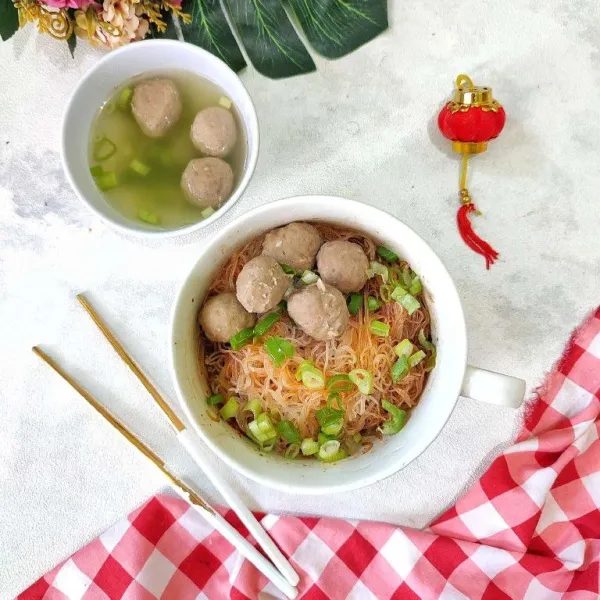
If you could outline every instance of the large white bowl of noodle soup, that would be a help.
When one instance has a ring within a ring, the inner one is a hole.
[[[406,225],[391,215],[374,207],[342,198],[325,196],[301,196],[274,202],[248,212],[215,234],[202,248],[195,264],[181,287],[172,310],[170,349],[172,373],[179,400],[187,417],[199,435],[213,451],[235,470],[262,484],[288,492],[317,494],[347,491],[368,485],[391,475],[404,467],[422,453],[435,439],[450,416],[459,395],[518,408],[523,399],[525,383],[521,380],[467,365],[467,337],[463,312],[456,288],[444,265],[425,241]],[[289,460],[274,454],[264,454],[249,440],[224,422],[214,422],[206,413],[206,399],[210,394],[203,368],[197,317],[208,287],[218,270],[233,252],[252,239],[294,221],[324,222],[361,231],[408,261],[414,271],[421,277],[432,322],[432,336],[437,348],[437,365],[430,374],[419,402],[402,431],[375,444],[371,451],[331,464],[300,458]]]

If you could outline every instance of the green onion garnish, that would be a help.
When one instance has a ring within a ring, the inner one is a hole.
[[[289,443],[293,443],[300,442],[300,435],[298,430],[292,422],[288,420],[282,420],[275,425],[277,432],[283,439]]]
[[[358,432],[352,436],[353,441],[357,443],[361,442],[362,438],[361,434]]]
[[[275,310],[281,313],[282,312],[287,310],[287,304],[286,300],[281,300],[276,306],[274,310]]]
[[[211,215],[215,213],[215,211],[212,207],[208,207],[201,211],[201,213],[202,217],[206,219],[207,218],[211,216]]]
[[[321,432],[318,435],[318,442],[319,446],[323,445],[324,444],[328,441],[334,440],[336,436],[328,435],[325,434]]]
[[[370,312],[373,312],[380,308],[382,304],[378,299],[373,296],[368,296],[367,301],[367,307]]]
[[[216,394],[218,395],[213,395],[209,397],[206,401],[209,406],[211,406],[219,404],[223,402],[225,397],[221,394]]]
[[[236,415],[239,408],[239,404],[237,400],[232,397],[226,403],[219,411],[221,416],[225,421],[232,418]]]
[[[123,110],[127,109],[130,105],[133,92],[132,88],[127,87],[121,91],[121,93],[117,102],[119,108]]]
[[[393,383],[397,383],[403,379],[407,374],[409,369],[408,360],[407,356],[403,355],[404,356],[399,357],[392,367],[391,370],[391,376]]]
[[[349,297],[348,308],[350,315],[356,315],[362,303],[362,295],[358,294],[353,294]]]
[[[395,286],[393,286],[389,284],[383,284],[385,285],[381,285],[379,290],[379,294],[384,303],[390,303],[392,300],[391,294]]]
[[[419,364],[426,356],[425,352],[421,350],[419,350],[419,351],[411,355],[408,360],[409,367],[413,367]]]
[[[391,299],[398,301],[400,301],[403,297],[407,295],[408,293],[404,288],[399,285],[397,285],[393,290],[391,294]]]
[[[152,224],[159,224],[159,219],[157,215],[145,209],[141,209],[138,213],[138,217],[143,221]]]
[[[354,386],[348,375],[344,374],[338,374],[334,375],[327,380],[326,386],[327,390],[334,393],[343,392],[348,392],[354,389]]]
[[[214,406],[209,406],[206,410],[206,414],[208,415],[210,419],[216,422],[220,421],[219,410]]]
[[[255,325],[254,330],[254,336],[262,336],[281,318],[281,314],[277,312],[271,312],[264,317]]]
[[[412,315],[415,311],[421,307],[421,305],[417,299],[412,295],[408,293],[401,298],[400,298],[399,302],[407,311],[409,315]]]
[[[309,285],[317,282],[319,278],[317,274],[312,271],[308,270],[305,270],[302,274],[301,279],[305,284]]]
[[[107,172],[95,178],[96,183],[101,190],[106,191],[117,187],[118,183],[117,177],[115,172]]]
[[[389,271],[388,267],[376,261],[370,261],[369,269],[367,269],[367,274],[369,278],[374,278],[377,274],[381,276],[384,283],[387,283],[389,276]]]
[[[327,399],[327,405],[328,407],[332,407],[337,406],[339,410],[342,410],[343,408],[340,397],[340,394],[337,392],[332,392],[334,393],[330,393]]]
[[[436,364],[436,360],[437,352],[436,347],[433,343],[426,339],[423,328],[419,331],[418,338],[419,342],[424,349],[430,353],[425,366],[425,372],[430,371],[434,368]]]
[[[402,271],[402,280],[405,287],[407,288],[411,285],[413,278],[411,274],[410,268],[407,266],[405,266]]]
[[[330,440],[321,446],[318,454],[319,458],[325,462],[334,462],[338,461],[347,457],[346,452],[340,446],[339,441],[335,440]]]
[[[409,339],[404,339],[394,347],[394,351],[398,357],[406,356],[406,357],[410,356],[413,352],[414,347],[412,343],[411,343]]]
[[[277,433],[267,413],[263,413],[254,420],[250,422],[248,425],[249,430],[257,441],[262,445],[277,437]]]
[[[362,394],[367,395],[373,393],[373,375],[369,371],[362,369],[353,369],[349,374],[350,379],[357,387]]]
[[[311,361],[303,361],[297,371],[296,376],[297,380],[300,373],[300,379],[305,387],[313,390],[322,389],[325,385],[325,378],[322,372],[313,365]]]
[[[296,275],[296,270],[291,267],[288,265],[281,263],[280,264],[280,265],[285,274],[290,275]]]
[[[325,407],[316,411],[315,415],[320,426],[322,433],[332,436],[338,435],[343,427],[344,421],[344,411],[334,409],[329,407]]]
[[[306,438],[302,440],[301,451],[304,456],[310,456],[316,454],[319,450],[319,444],[314,440],[310,438]]]
[[[100,136],[95,142],[93,153],[93,157],[94,161],[99,162],[106,160],[110,158],[116,153],[117,149],[116,145],[109,138],[105,136]]]
[[[130,162],[129,168],[138,174],[142,176],[148,175],[151,170],[150,166],[137,159],[135,159]]]
[[[260,399],[255,398],[249,401],[244,407],[244,411],[248,411],[252,412],[255,419],[257,418],[259,414],[263,411],[262,403]]]
[[[390,263],[394,263],[398,261],[399,257],[394,252],[383,246],[379,246],[376,251],[379,256],[386,261]]]
[[[281,367],[286,359],[293,357],[295,353],[295,348],[289,341],[277,336],[274,336],[267,339],[264,345],[264,348],[273,363],[277,367]]]
[[[411,283],[409,287],[409,292],[414,296],[418,295],[422,290],[422,285],[419,277],[415,276]]]
[[[102,175],[104,171],[103,167],[100,165],[96,165],[90,168],[90,174],[95,178]]]
[[[254,328],[246,328],[235,334],[229,341],[231,347],[234,351],[238,351],[246,345],[249,344],[254,336]]]
[[[385,435],[390,435],[398,433],[403,428],[405,421],[406,411],[400,409],[386,400],[382,400],[382,406],[386,411],[390,413],[390,418],[378,429]]]
[[[390,330],[390,326],[382,321],[374,320],[370,322],[369,328],[371,332],[375,335],[381,337],[385,337],[389,336]]]
[[[232,101],[228,98],[224,96],[221,96],[218,102],[219,105],[222,106],[227,109],[230,109],[232,105]]]
[[[298,443],[292,443],[285,451],[283,456],[287,459],[295,459],[298,455],[300,451],[300,444]]]

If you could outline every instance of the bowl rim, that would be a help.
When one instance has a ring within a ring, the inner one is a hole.
[[[219,219],[239,201],[246,189],[254,173],[258,158],[260,143],[260,133],[256,108],[248,90],[240,78],[224,61],[198,46],[180,40],[162,40],[156,39],[143,41],[118,48],[105,55],[92,66],[79,81],[70,96],[63,112],[60,130],[60,151],[62,167],[71,188],[82,203],[105,223],[120,232],[137,237],[149,239],[169,238],[183,236],[204,229]],[[137,229],[117,221],[93,205],[84,195],[72,175],[69,163],[66,157],[67,139],[67,125],[76,97],[95,75],[99,68],[107,63],[120,60],[120,55],[142,51],[149,46],[164,46],[166,53],[175,48],[196,54],[204,60],[212,61],[237,79],[242,91],[246,96],[250,110],[246,126],[255,132],[255,142],[252,146],[248,145],[248,152],[245,171],[234,194],[217,210],[209,217],[181,228],[168,230]]]
[[[431,247],[415,231],[394,215],[372,205],[338,196],[313,194],[289,197],[259,206],[239,216],[213,235],[203,247],[200,256],[195,259],[181,283],[171,308],[168,344],[171,376],[180,406],[194,430],[211,450],[233,470],[266,487],[288,493],[298,493],[302,495],[320,495],[332,493],[341,493],[363,488],[388,478],[403,469],[424,453],[438,437],[445,427],[457,404],[467,363],[468,341],[463,307],[454,282],[444,264]],[[358,211],[366,209],[378,213],[381,217],[393,219],[396,224],[411,232],[429,248],[432,258],[436,261],[451,285],[451,293],[455,296],[457,309],[455,316],[455,325],[460,328],[463,344],[456,344],[452,350],[461,354],[460,363],[464,365],[463,372],[457,380],[454,390],[446,389],[445,394],[450,398],[447,413],[437,432],[405,462],[397,465],[392,463],[387,467],[360,474],[344,482],[314,486],[281,482],[274,478],[247,467],[233,456],[221,450],[220,446],[208,435],[198,423],[180,385],[177,366],[177,347],[174,333],[178,311],[183,304],[182,297],[189,279],[209,246],[217,244],[233,230],[240,227],[247,218],[278,209],[285,215],[285,208],[303,202],[324,202],[331,203],[343,203],[345,207],[352,206]]]

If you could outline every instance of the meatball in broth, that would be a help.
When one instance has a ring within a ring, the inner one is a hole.
[[[168,79],[153,79],[138,83],[134,89],[131,104],[132,115],[145,135],[152,138],[159,138],[165,136],[172,127],[180,118],[182,111],[182,104],[179,92],[174,83]]]
[[[246,311],[237,299],[234,293],[226,292],[210,297],[205,303],[199,315],[199,322],[205,334],[209,340],[216,342],[227,342],[236,334],[242,330],[248,328],[253,327],[256,321],[255,316]]]
[[[206,155],[223,158],[227,156],[233,149],[237,140],[237,132],[234,118],[230,111],[220,106],[213,106],[205,109],[199,112],[196,116],[191,127],[190,135],[193,145],[201,152]]]
[[[271,257],[265,256],[257,256],[246,263],[242,269],[236,281],[236,290],[238,300],[248,311],[258,313],[265,312],[275,307],[282,299],[289,286],[290,281],[284,272],[280,264]]]
[[[342,240],[326,242],[320,249],[317,258],[317,267],[322,280],[326,283],[336,287],[340,291],[344,293],[351,293],[360,291],[366,283],[368,278],[367,271],[369,264],[368,259],[362,248],[358,244]]]
[[[216,206],[228,198],[233,188],[234,178],[233,172],[229,164],[219,158],[207,157],[206,158],[194,159],[189,162],[181,177],[181,187],[188,201],[203,208]]]
[[[289,297],[287,306],[289,315],[294,322],[306,333],[317,340],[324,341],[338,337],[343,334],[348,325],[349,313],[345,299],[339,290],[332,286],[320,281],[296,292]]]
[[[316,257],[323,240],[316,228],[306,223],[296,222],[274,230],[266,234],[263,244],[262,254],[270,256],[280,263],[285,264],[300,272],[310,269],[314,266]]]

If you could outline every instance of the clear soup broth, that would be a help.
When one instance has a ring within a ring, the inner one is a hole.
[[[221,105],[232,111],[237,127],[237,141],[232,151],[224,159],[231,166],[234,176],[234,191],[243,174],[246,157],[246,139],[242,121],[236,108],[217,85],[192,73],[180,71],[147,73],[128,80],[116,89],[100,108],[91,129],[89,149],[89,161],[91,173],[108,203],[117,211],[130,219],[144,222],[161,229],[176,229],[198,222],[211,215],[218,207],[203,209],[190,203],[186,198],[181,188],[182,173],[190,160],[204,156],[191,142],[190,129],[196,113],[208,107]],[[177,86],[182,102],[182,115],[164,137],[156,139],[144,134],[131,113],[131,96],[126,90],[132,90],[138,82],[159,77],[169,79]]]

